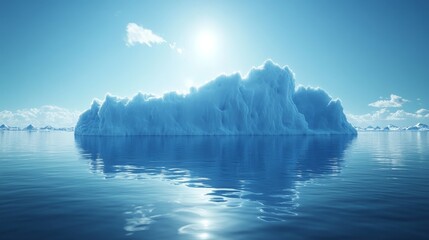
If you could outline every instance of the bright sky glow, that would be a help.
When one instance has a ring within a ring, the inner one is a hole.
[[[429,110],[429,99],[426,88],[429,77],[429,23],[429,2],[416,0],[406,1],[376,0],[348,1],[333,0],[323,1],[225,1],[193,1],[189,0],[164,2],[95,0],[84,5],[74,1],[18,1],[0,2],[0,119],[9,119],[10,113],[17,114],[26,109],[39,109],[45,106],[55,106],[75,112],[85,110],[94,98],[103,99],[107,92],[115,95],[131,97],[140,91],[158,95],[175,90],[186,91],[191,84],[199,86],[223,73],[229,74],[238,71],[244,75],[251,67],[260,65],[269,58],[281,65],[288,65],[296,75],[296,81],[304,85],[319,86],[342,101],[346,114],[362,124],[390,124],[407,125],[418,122],[428,123],[429,119],[421,113]],[[25,116],[32,116],[29,111]]]
[[[217,49],[216,48],[216,36],[211,32],[206,30],[200,33],[197,38],[197,42],[196,44],[198,53],[204,56],[210,56],[214,54]]]

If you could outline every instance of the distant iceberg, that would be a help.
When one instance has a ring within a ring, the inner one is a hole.
[[[35,131],[38,129],[35,127],[31,124],[30,124],[22,130],[27,131]]]
[[[303,87],[295,88],[295,81],[292,73],[288,67],[281,67],[269,60],[262,66],[252,69],[244,79],[238,74],[220,76],[197,89],[192,87],[189,94],[181,94],[174,92],[166,93],[161,97],[140,93],[131,99],[107,95],[104,102],[94,100],[90,109],[81,114],[75,128],[75,135],[279,135],[302,134],[357,134],[356,130],[347,120],[340,101],[332,99],[326,92],[319,88]]]
[[[417,123],[415,126],[411,126],[406,128],[406,130],[411,131],[429,131],[429,126],[425,124],[421,123]]]
[[[413,126],[403,127],[399,127],[395,125],[391,124],[387,125],[386,127],[382,128],[378,126],[374,127],[373,126],[369,126],[365,128],[356,127],[356,130],[362,132],[378,132],[382,131],[386,132],[395,131],[393,132],[406,131],[416,132],[415,131],[425,132],[429,131],[429,126],[426,124],[421,123],[417,123],[417,124]]]

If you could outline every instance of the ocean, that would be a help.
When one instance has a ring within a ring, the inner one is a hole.
[[[76,137],[70,132],[21,132],[1,131],[0,136],[0,239],[321,239],[429,239],[429,132],[363,132],[356,136],[170,136],[115,137]]]

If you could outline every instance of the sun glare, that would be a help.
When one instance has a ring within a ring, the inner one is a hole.
[[[216,41],[215,35],[211,32],[207,31],[204,31],[199,34],[197,38],[197,49],[199,53],[205,56],[213,55],[215,53]]]

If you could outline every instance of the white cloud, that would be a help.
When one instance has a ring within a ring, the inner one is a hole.
[[[390,99],[381,99],[368,105],[372,107],[380,108],[379,110],[369,113],[360,115],[348,114],[347,116],[351,123],[356,126],[378,125],[382,125],[392,123],[398,124],[404,126],[414,124],[419,121],[429,121],[429,110],[422,108],[414,112],[408,112],[402,109],[391,111],[391,108],[399,108],[403,106],[403,104],[410,101],[402,97],[394,94],[390,94]],[[417,99],[418,102],[421,99]]]
[[[422,117],[428,117],[429,119],[429,110],[425,109],[422,108],[422,109],[417,110],[416,113],[417,114]]]
[[[402,122],[404,126],[408,124],[414,124],[419,121],[424,120],[429,120],[429,110],[425,109],[418,109],[415,113],[406,111],[401,109],[393,112],[386,108],[382,108],[374,112],[360,115],[348,114],[347,115],[348,120],[354,125],[364,127],[364,126],[373,125],[386,124],[394,122],[399,123],[397,122]]]
[[[14,111],[9,111],[5,110],[0,112],[0,124],[5,124],[11,126],[25,127],[29,124],[32,124],[37,127],[43,127],[49,125],[56,127],[70,127],[75,126],[76,123],[80,114],[80,111],[73,111],[63,108],[56,106],[46,105],[39,108],[22,109]]]
[[[414,118],[418,118],[418,115],[414,113],[407,112],[401,109],[391,113],[386,117],[386,120],[397,121],[405,120],[407,119]]]
[[[144,44],[152,48],[152,44],[165,44],[167,43],[172,50],[180,54],[184,53],[183,52],[183,48],[181,48],[177,47],[175,42],[170,42],[170,43],[167,41],[162,37],[156,34],[151,30],[138,25],[139,24],[133,23],[128,23],[126,30],[127,34],[126,44],[130,47],[135,45],[138,44]]]
[[[361,126],[367,124],[372,124],[377,121],[379,121],[382,119],[386,119],[390,113],[389,110],[382,108],[384,109],[381,109],[372,113],[362,114],[363,115],[347,114],[348,121],[349,120],[353,125],[357,126]]]
[[[184,49],[180,48],[177,47],[175,42],[171,43],[169,45],[171,49],[176,51],[180,54],[182,54],[183,50]]]
[[[390,99],[379,100],[369,104],[369,106],[380,108],[387,108],[392,107],[396,108],[401,107],[405,103],[410,101],[399,96],[394,94],[390,94]]]
[[[161,44],[166,42],[163,38],[159,36],[152,32],[152,30],[143,28],[135,23],[128,23],[126,31],[127,31],[127,45],[129,46],[133,46],[136,44],[145,44],[150,47],[154,44]]]

